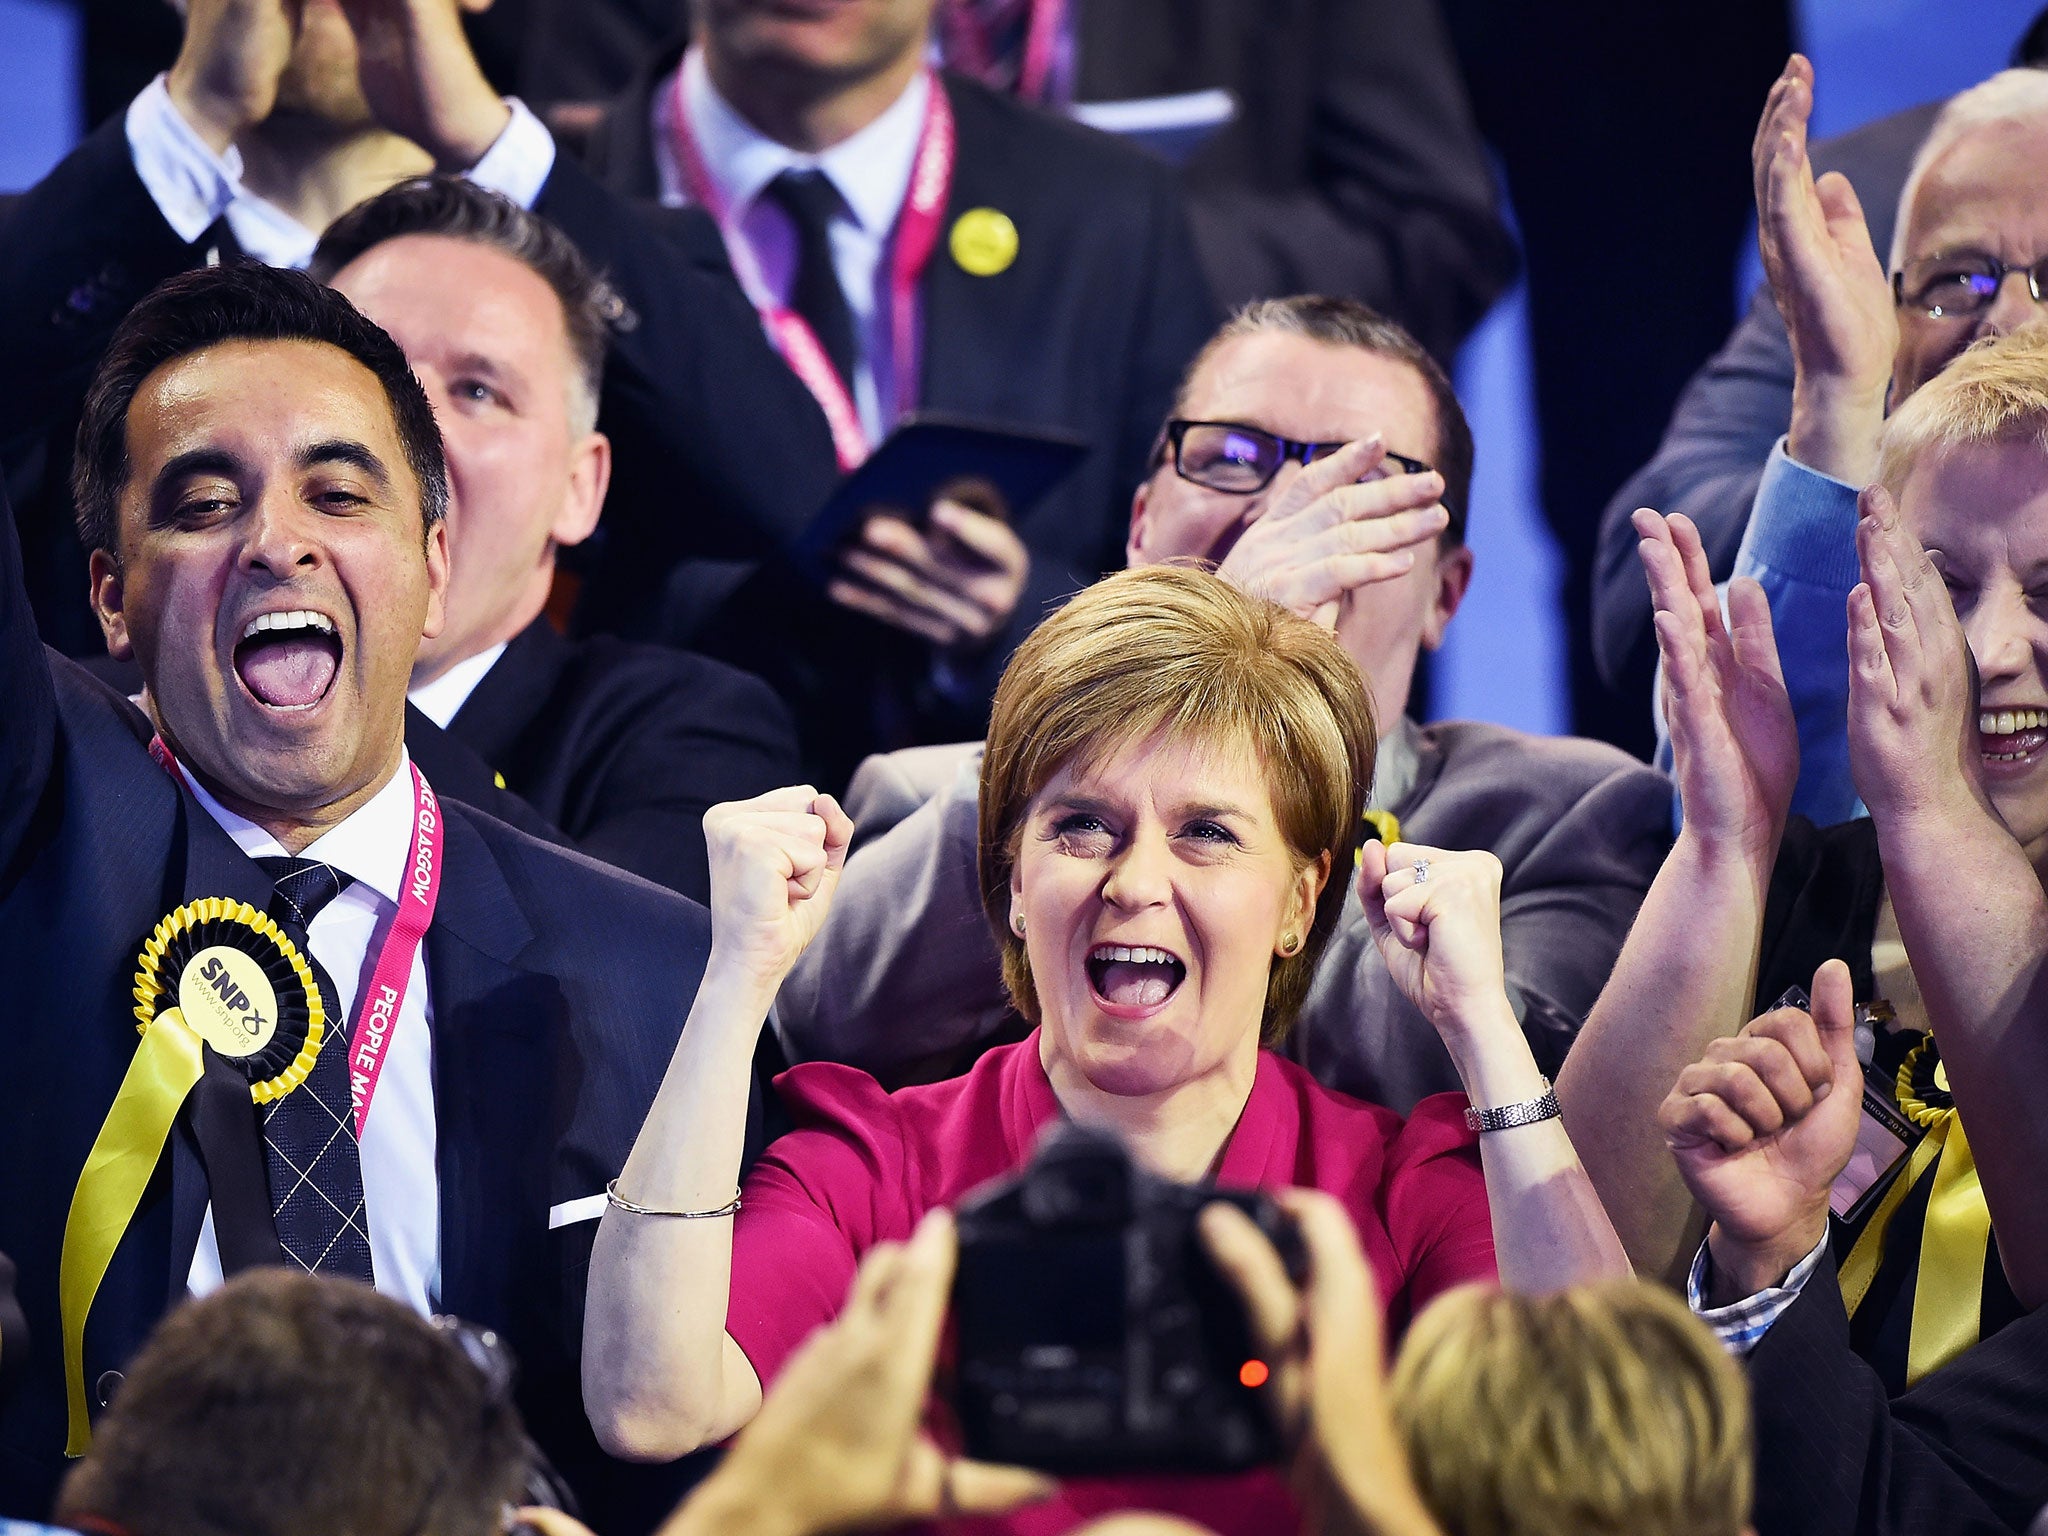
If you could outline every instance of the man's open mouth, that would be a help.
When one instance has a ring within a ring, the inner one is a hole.
[[[343,649],[333,621],[318,612],[300,609],[259,615],[248,622],[233,652],[233,665],[245,688],[260,703],[277,710],[309,710],[326,696],[338,674]]]
[[[1086,967],[1094,993],[1104,1001],[1120,1008],[1146,1008],[1165,1003],[1186,977],[1186,963],[1169,951],[1154,946],[1096,945],[1087,956]]]
[[[2018,763],[2034,757],[2048,744],[2048,711],[2028,708],[1983,710],[1979,716],[1980,748],[1983,759],[1989,763]]]

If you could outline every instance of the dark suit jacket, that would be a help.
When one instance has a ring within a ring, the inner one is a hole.
[[[1629,517],[1638,506],[1685,513],[1698,524],[1716,580],[1729,578],[1769,451],[1789,425],[1794,376],[1789,340],[1768,286],[1760,285],[1744,318],[1721,349],[1686,386],[1655,456],[1618,490],[1603,513],[1594,584],[1594,647],[1603,678],[1617,688],[1631,675],[1647,676],[1656,656],[1650,599]],[[1943,103],[1929,103],[1813,146],[1816,172],[1838,171],[1850,178],[1864,209],[1878,258],[1888,262],[1897,206],[1911,161]]]
[[[1445,362],[1516,273],[1516,248],[1501,218],[1495,182],[1437,0],[1083,0],[1077,7],[1078,101],[1093,102],[1226,88],[1237,101],[1236,117],[1202,145],[1182,171],[1196,238],[1210,282],[1227,308],[1258,297],[1314,292],[1356,297],[1396,318]]]
[[[1031,578],[1011,624],[964,677],[956,709],[925,691],[909,702],[900,739],[879,740],[867,702],[879,675],[894,675],[910,694],[929,671],[929,651],[873,624],[822,611],[812,591],[771,571],[684,571],[665,638],[712,651],[765,676],[794,705],[813,765],[834,787],[871,750],[979,733],[988,697],[1010,650],[1052,605],[1122,563],[1128,504],[1184,368],[1218,318],[1201,274],[1176,185],[1166,167],[1130,147],[952,76],[945,78],[957,125],[957,161],[943,227],[971,208],[992,207],[1010,215],[1021,237],[1015,263],[996,276],[973,276],[954,262],[942,238],[922,278],[921,410],[1070,431],[1092,445],[1082,465],[1015,524],[1032,554]],[[615,190],[641,197],[658,193],[649,104],[681,54],[678,46],[617,100],[592,150],[595,171]]]
[[[1825,1260],[1796,1300],[1764,1336],[1749,1361],[1758,1455],[1755,1525],[1758,1536],[1972,1536],[2026,1531],[2048,1499],[2048,1312],[2035,1312],[1985,1340],[1899,1397],[1889,1400],[1875,1371],[1854,1353],[1833,1264]]]
[[[442,1308],[501,1331],[522,1361],[521,1405],[533,1432],[604,1520],[635,1484],[632,1469],[603,1464],[581,1412],[578,1385],[582,1298],[593,1220],[550,1226],[550,1208],[599,1194],[621,1166],[659,1082],[709,949],[708,917],[699,905],[530,838],[449,799],[441,896],[425,952],[432,993]],[[0,503],[0,972],[8,981],[0,1096],[0,1246],[20,1267],[20,1294],[36,1343],[25,1378],[0,1406],[0,1514],[40,1516],[61,1473],[65,1418],[57,1288],[61,1233],[79,1171],[136,1048],[131,989],[137,951],[157,920],[182,902],[212,895],[267,905],[271,882],[146,752],[151,727],[132,704],[39,644],[23,597],[11,518]],[[175,1132],[97,1296],[84,1341],[88,1388],[125,1361],[185,1287],[209,1187],[186,1114]]]
[[[616,331],[606,373],[599,425],[613,438],[615,469],[600,535],[574,555],[595,611],[651,603],[668,565],[681,556],[754,557],[792,541],[822,504],[836,476],[828,431],[807,395],[767,344],[752,310],[731,279],[717,231],[700,212],[637,209],[600,188],[565,153],[535,207],[562,227],[627,300],[631,313]],[[188,245],[166,224],[134,170],[120,115],[97,131],[0,217],[0,459],[21,510],[30,591],[45,638],[68,654],[97,654],[102,643],[84,605],[84,555],[71,531],[68,486],[70,440],[85,391],[114,328],[142,294],[173,273],[240,254],[225,219]],[[772,456],[759,451],[764,434],[776,442]]]
[[[795,734],[786,707],[760,680],[702,656],[602,636],[574,643],[561,637],[542,618],[513,639],[443,731],[408,729],[407,745],[431,781],[463,799],[478,773],[497,778],[583,853],[704,902],[709,900],[708,865],[702,825],[705,810],[722,801],[748,798],[799,780]]]

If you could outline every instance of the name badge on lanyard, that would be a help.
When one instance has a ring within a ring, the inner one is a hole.
[[[385,936],[369,980],[359,996],[347,1041],[351,1097],[356,1136],[361,1139],[396,1028],[418,948],[431,923],[437,902],[442,860],[442,825],[437,798],[416,764],[410,764],[414,790],[413,830],[399,896],[397,916]],[[182,786],[186,782],[182,768],[159,736],[150,743],[151,756]]]
[[[686,67],[675,70],[671,116],[675,159],[690,199],[711,214],[719,226],[734,272],[780,354],[813,396],[826,416],[842,473],[863,463],[873,447],[861,422],[849,380],[842,379],[807,321],[773,297],[759,262],[708,170],[689,123]],[[916,288],[936,245],[951,185],[955,156],[955,125],[948,98],[937,75],[928,73],[927,105],[907,194],[896,224],[889,288],[889,318],[900,402],[916,400]]]

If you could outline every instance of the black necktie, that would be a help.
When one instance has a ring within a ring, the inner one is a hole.
[[[348,1067],[349,1025],[341,1013],[333,982],[312,951],[307,930],[314,916],[350,883],[352,878],[315,859],[270,857],[254,860],[275,882],[269,914],[308,960],[327,1011],[326,1036],[310,1075],[298,1088],[266,1106],[263,1129],[274,1220],[285,1259],[308,1271],[373,1282],[360,1158],[353,1118]]]
[[[831,220],[844,204],[829,178],[817,170],[785,171],[770,183],[765,193],[789,214],[798,237],[798,259],[791,295],[791,308],[807,322],[844,383],[851,390],[858,353],[852,315],[834,265],[829,230]]]

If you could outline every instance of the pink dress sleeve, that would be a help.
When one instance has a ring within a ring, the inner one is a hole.
[[[772,1144],[746,1179],[734,1234],[726,1331],[745,1354],[766,1388],[809,1334],[835,1317],[843,1305],[860,1258],[875,1242],[905,1237],[918,1217],[904,1197],[903,1146],[895,1107],[876,1080],[849,1067],[820,1064],[800,1066],[779,1078],[776,1085],[798,1127]]]
[[[1446,1092],[1418,1102],[1389,1149],[1383,1195],[1387,1228],[1407,1280],[1403,1315],[1389,1317],[1397,1331],[1440,1293],[1470,1281],[1496,1279],[1497,1267],[1489,1211],[1476,1134],[1464,1127],[1465,1096]]]

